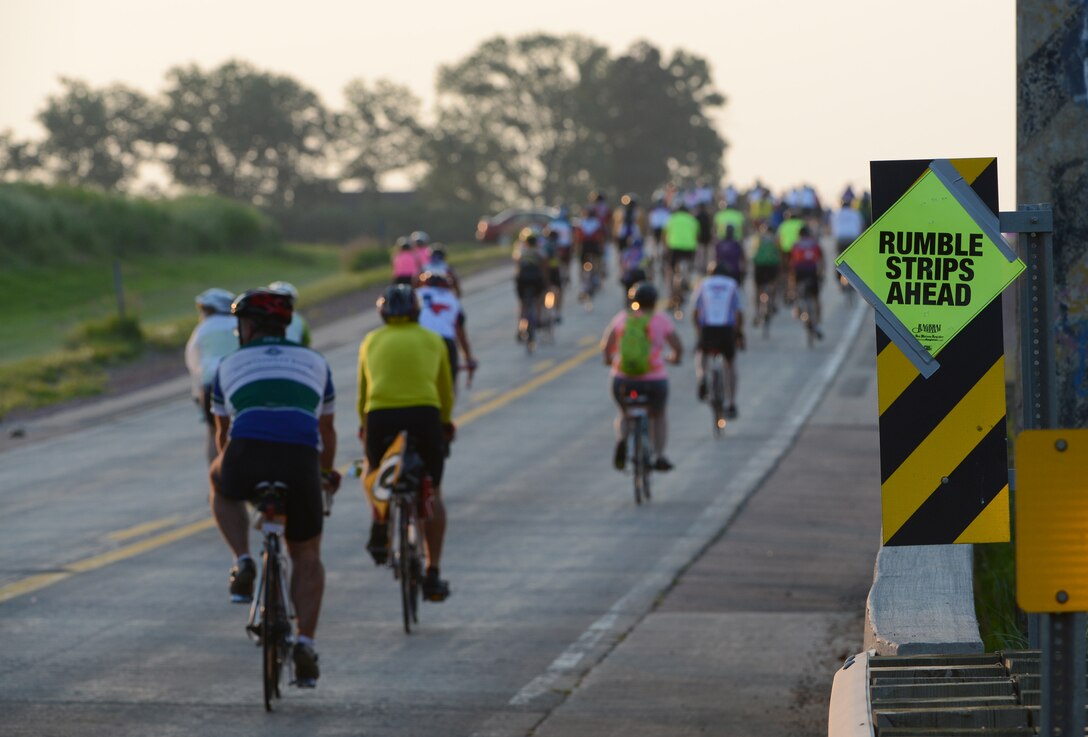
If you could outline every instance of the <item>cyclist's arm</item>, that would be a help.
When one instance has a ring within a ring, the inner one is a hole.
[[[464,323],[463,312],[460,318],[455,324],[455,334],[457,342],[460,347],[461,351],[465,358],[466,362],[472,363],[474,360],[465,328]]]
[[[440,419],[443,424],[447,424],[451,422],[453,403],[454,402],[451,369],[448,353],[444,342],[435,334],[441,349],[440,354],[440,360],[437,383],[440,405]]]
[[[361,427],[365,425],[366,413],[367,385],[366,370],[366,351],[367,343],[364,339],[363,343],[360,347],[358,369],[357,368],[358,379],[357,409]]]
[[[318,429],[322,445],[320,455],[320,468],[323,470],[328,470],[334,467],[337,446],[337,436],[334,424],[334,413],[320,415],[319,420]]]
[[[676,331],[671,331],[666,337],[666,341],[674,353],[668,358],[669,362],[679,364],[683,348],[682,343]]]
[[[600,346],[602,351],[603,360],[606,365],[611,365],[616,349],[616,330],[615,325],[610,325],[602,339]]]

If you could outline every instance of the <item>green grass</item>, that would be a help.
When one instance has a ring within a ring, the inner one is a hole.
[[[1026,617],[1018,608],[1016,602],[1015,556],[1013,543],[974,544],[974,588],[976,613],[984,646],[987,652],[1005,649],[1022,649],[1028,646]]]
[[[199,254],[186,257],[150,256],[125,260],[122,264],[126,314],[137,316],[144,326],[185,318],[195,321],[194,296],[210,286],[219,286],[236,292],[278,279],[294,282],[300,289],[339,270],[339,249],[333,246],[312,246],[288,245],[281,253]],[[0,271],[0,310],[5,317],[0,326],[3,363],[62,349],[70,335],[86,321],[103,319],[118,312],[113,282],[112,262],[104,260],[79,266],[17,267]]]
[[[127,261],[123,267],[127,321],[118,320],[110,262],[95,262],[84,266],[20,267],[0,272],[0,302],[5,318],[0,324],[0,418],[15,409],[40,407],[101,392],[105,384],[104,367],[138,357],[147,349],[178,352],[197,321],[192,297],[212,285],[239,291],[278,279],[292,282],[300,291],[301,308],[390,280],[388,263],[362,271],[344,271],[344,250],[334,246],[294,244],[271,254],[199,254],[185,258],[151,255]],[[481,247],[471,243],[448,246],[449,259],[462,277],[509,257],[509,247]]]

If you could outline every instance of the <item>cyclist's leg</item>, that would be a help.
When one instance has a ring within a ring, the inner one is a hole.
[[[252,484],[247,491],[244,473],[246,466],[245,452],[248,441],[236,440],[228,443],[223,453],[214,459],[209,469],[210,488],[209,501],[212,514],[220,533],[236,559],[249,557],[249,518],[244,499],[252,489]]]
[[[287,540],[287,546],[292,565],[291,570],[290,592],[298,623],[298,634],[314,640],[325,586],[325,571],[320,555],[321,534],[304,541]]]
[[[443,432],[438,409],[433,407],[411,407],[405,412],[407,428],[415,440],[417,449],[431,478],[432,483],[433,499],[430,518],[420,521],[424,540],[424,547],[426,558],[426,567],[437,571],[440,567],[447,525],[447,517],[441,490],[444,471],[445,452]]]
[[[668,386],[667,380],[655,380],[648,383],[648,388],[651,398],[650,412],[652,441],[656,457],[662,460],[667,444],[668,427],[667,420],[667,408]]]

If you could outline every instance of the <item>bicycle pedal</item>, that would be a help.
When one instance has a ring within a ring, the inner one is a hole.
[[[307,689],[311,689],[315,688],[317,683],[316,679],[297,679],[291,682],[291,684],[299,688]]]
[[[246,596],[238,594],[231,594],[231,603],[236,604],[250,604],[253,600],[253,596]]]

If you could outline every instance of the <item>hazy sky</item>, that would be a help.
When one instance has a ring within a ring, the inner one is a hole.
[[[340,106],[343,86],[351,79],[386,77],[410,86],[431,109],[437,65],[462,59],[484,39],[538,31],[584,34],[618,52],[642,38],[669,52],[679,46],[709,60],[717,87],[729,100],[718,116],[719,130],[731,144],[726,157],[727,177],[743,187],[758,178],[777,189],[807,181],[833,196],[848,182],[867,188],[869,160],[998,155],[1002,209],[1015,208],[1015,0],[685,0],[675,3],[633,0],[623,3],[559,0],[534,3],[488,0],[381,1],[284,0],[0,0],[0,130],[11,128],[22,138],[41,135],[34,118],[62,75],[82,79],[95,86],[121,81],[149,93],[159,91],[168,67],[193,61],[208,69],[230,58],[244,59],[263,69],[290,75],[316,91],[328,106]]]

